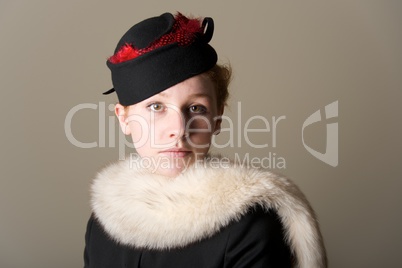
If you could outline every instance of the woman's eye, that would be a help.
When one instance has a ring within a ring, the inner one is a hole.
[[[159,112],[163,110],[164,108],[165,107],[161,104],[157,103],[152,103],[154,104],[151,104],[148,106],[151,111],[155,112]]]
[[[204,113],[206,112],[206,108],[204,106],[198,105],[194,105],[189,108],[189,109],[191,113]]]

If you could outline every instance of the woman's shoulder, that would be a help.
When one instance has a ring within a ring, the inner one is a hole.
[[[225,256],[226,256],[225,262],[228,267],[291,267],[294,258],[291,253],[290,247],[287,243],[286,234],[280,218],[275,210],[271,209],[267,210],[260,206],[256,205],[248,210],[248,212],[228,226],[225,231],[229,232],[227,243]]]

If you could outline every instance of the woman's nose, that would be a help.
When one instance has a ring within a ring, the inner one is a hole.
[[[167,133],[168,137],[174,139],[178,139],[184,137],[186,134],[186,119],[183,113],[178,108],[174,107],[169,107],[168,111],[167,126]]]

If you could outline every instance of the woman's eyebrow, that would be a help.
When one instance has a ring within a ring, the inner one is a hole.
[[[206,93],[196,93],[189,95],[189,98],[194,98],[201,97],[205,98],[212,99],[212,96],[210,94]],[[164,98],[167,98],[171,95],[163,91],[161,92],[156,95],[153,96],[157,96],[162,97]]]
[[[161,92],[157,94],[156,95],[156,96],[167,97],[168,97],[168,94],[164,91]]]
[[[210,94],[204,93],[194,93],[196,94],[192,94],[189,96],[193,98],[196,97],[202,97],[210,99],[212,99],[212,96]]]

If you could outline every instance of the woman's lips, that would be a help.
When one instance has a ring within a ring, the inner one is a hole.
[[[182,158],[187,156],[192,153],[191,152],[190,150],[178,148],[171,148],[173,149],[168,149],[160,152],[160,154],[172,157],[178,158]]]

